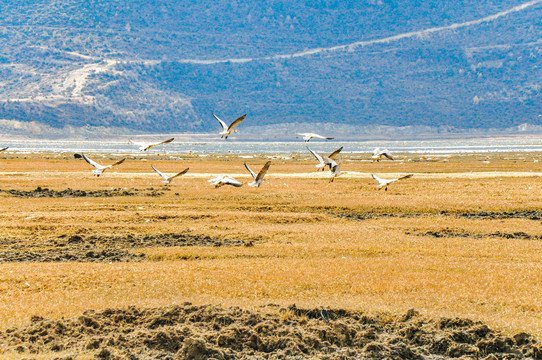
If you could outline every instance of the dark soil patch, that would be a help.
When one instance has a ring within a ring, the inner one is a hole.
[[[542,220],[542,211],[538,210],[517,210],[519,211],[501,212],[492,212],[488,211],[472,212],[464,212],[456,213],[443,211],[439,214],[448,215],[472,219],[500,219],[521,218],[535,220]]]
[[[12,190],[2,190],[6,193],[14,197],[27,198],[57,198],[80,197],[101,197],[124,196],[160,196],[164,194],[165,189],[157,189],[153,188],[141,189],[134,189],[136,188],[126,189],[119,188],[108,190],[76,190],[69,188],[60,191],[43,188],[38,186],[36,189],[28,191],[11,189]]]
[[[448,238],[452,237],[469,238],[477,239],[484,238],[499,238],[510,239],[533,240],[542,240],[542,235],[531,235],[524,232],[516,232],[512,233],[496,232],[484,234],[485,233],[473,233],[457,231],[449,229],[441,229],[443,230],[431,231],[433,230],[428,231],[415,233],[415,235],[420,236],[427,236],[437,238]],[[407,232],[406,231],[407,236],[413,233]]]
[[[156,235],[136,236],[131,235],[123,236],[91,236],[85,237],[77,235],[71,236],[64,235],[51,241],[38,241],[34,239],[18,240],[0,240],[0,263],[5,262],[64,262],[71,261],[96,262],[140,261],[145,259],[145,254],[133,251],[138,248],[161,247],[197,246],[250,246],[254,243],[249,240],[212,238],[213,237],[188,234],[179,234],[169,233]]]
[[[384,218],[416,218],[426,216],[434,216],[436,215],[451,216],[470,219],[506,219],[519,218],[535,220],[542,220],[542,211],[532,210],[518,210],[520,211],[500,212],[490,212],[486,211],[472,212],[454,212],[442,211],[438,213],[433,213],[429,212],[425,213],[389,213],[367,212],[351,212],[347,211],[333,212],[328,212],[329,215],[342,218],[361,221]]]
[[[384,218],[413,218],[426,216],[430,214],[416,213],[387,213],[365,212],[333,212],[328,214],[340,218],[345,218],[345,219],[361,221],[377,219]]]
[[[235,308],[224,308],[212,306],[195,306],[188,303],[183,305],[158,308],[142,308],[109,309],[101,311],[88,311],[76,318],[53,320],[35,316],[27,326],[10,328],[0,332],[0,343],[4,344],[6,351],[19,353],[21,357],[43,354],[50,356],[59,351],[67,351],[73,357],[82,354],[94,355],[98,359],[360,359],[449,359],[462,357],[472,359],[542,359],[542,348],[532,336],[522,333],[510,338],[480,323],[465,319],[424,319],[413,310],[401,317],[381,316],[368,316],[362,313],[331,309],[329,324],[321,318],[319,309],[299,309],[294,306],[282,309],[268,308],[258,312]]]

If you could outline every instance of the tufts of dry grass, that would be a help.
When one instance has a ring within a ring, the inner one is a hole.
[[[377,191],[369,176],[341,176],[332,184],[321,178],[287,177],[289,173],[310,173],[315,169],[311,162],[299,159],[274,163],[262,188],[212,188],[201,174],[243,173],[243,160],[233,156],[219,159],[187,158],[181,161],[157,158],[151,161],[165,172],[172,173],[181,168],[190,167],[191,171],[166,188],[150,169],[150,161],[131,160],[101,178],[93,178],[86,163],[68,158],[47,159],[35,158],[2,160],[4,171],[0,176],[0,189],[32,190],[39,186],[57,190],[67,189],[100,190],[120,188],[133,189],[161,189],[163,196],[147,196],[143,192],[130,196],[26,199],[0,193],[0,240],[5,241],[33,241],[47,244],[63,236],[81,235],[88,236],[143,235],[179,233],[253,241],[251,247],[168,247],[131,249],[146,254],[146,261],[117,263],[0,263],[0,327],[25,323],[31,315],[57,317],[77,315],[85,310],[124,306],[157,306],[186,302],[237,305],[250,308],[269,303],[310,307],[327,307],[402,313],[414,307],[427,316],[469,317],[511,332],[525,331],[542,336],[542,240],[535,237],[542,234],[542,221],[525,216],[528,211],[541,212],[542,183],[530,174],[542,171],[541,164],[520,160],[512,155],[491,155],[491,164],[485,164],[480,157],[456,157],[447,162],[360,162],[355,154],[343,165],[344,171],[362,174],[410,173],[425,174],[392,185],[387,192]],[[476,171],[522,172],[519,177],[479,177]],[[528,239],[511,236],[519,232],[532,236]],[[250,160],[262,165],[266,158]],[[431,233],[453,234],[437,238]],[[450,176],[431,177],[435,172]],[[495,214],[476,218],[482,212]]]

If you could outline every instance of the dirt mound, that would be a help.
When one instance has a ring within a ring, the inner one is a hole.
[[[249,240],[213,238],[212,237],[183,233],[177,234],[171,233],[140,236],[129,235],[125,236],[90,236],[86,237],[78,235],[69,236],[63,235],[51,241],[38,241],[34,239],[12,240],[6,239],[0,240],[0,263],[5,262],[62,262],[71,261],[96,262],[140,261],[145,259],[145,254],[134,251],[137,249],[153,247],[205,246],[250,246],[254,243]]]
[[[446,238],[450,237],[471,238],[477,239],[484,238],[496,238],[513,239],[534,240],[538,240],[542,239],[542,235],[531,235],[524,232],[504,233],[505,232],[481,233],[476,233],[464,232],[448,229],[442,229],[442,230],[419,232],[415,233],[415,235],[420,236],[427,236],[431,237],[440,238],[444,237]],[[406,232],[407,235],[411,235],[411,232]]]
[[[133,196],[137,195],[142,196],[160,196],[164,194],[164,189],[146,188],[148,189],[134,189],[136,188],[127,189],[117,188],[109,190],[76,190],[69,188],[60,191],[43,188],[38,186],[36,189],[28,191],[18,190],[13,189],[9,190],[2,190],[6,193],[14,197],[27,198],[55,198],[78,197],[101,197],[124,196]]]
[[[10,328],[0,333],[0,353],[16,352],[23,356],[63,352],[65,358],[76,358],[80,353],[92,354],[98,359],[306,359],[445,359],[457,358],[470,359],[542,359],[542,350],[533,337],[523,333],[509,338],[483,324],[466,319],[444,319],[430,320],[420,317],[414,309],[399,318],[387,315],[369,316],[362,313],[342,310],[329,310],[330,322],[323,321],[319,309],[309,309],[266,307],[258,312],[235,308],[223,308],[212,306],[195,306],[187,303],[180,306],[140,309],[135,307],[97,311],[88,311],[76,318],[52,320],[34,316],[28,326]]]

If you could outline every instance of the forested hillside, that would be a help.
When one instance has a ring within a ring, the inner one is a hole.
[[[252,125],[289,124],[293,130],[300,123],[324,122],[347,126],[427,126],[444,129],[505,128],[525,124],[542,125],[542,1],[408,1],[385,0],[344,1],[248,1],[204,0],[199,2],[153,1],[0,0],[0,131],[7,132],[26,123],[42,124],[55,128],[123,127],[135,131],[155,132],[214,131],[217,126],[210,113],[214,111],[228,121],[243,113],[248,113],[246,122]]]

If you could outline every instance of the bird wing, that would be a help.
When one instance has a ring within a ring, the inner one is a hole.
[[[380,184],[385,184],[387,180],[383,179],[380,178],[373,174],[371,174],[372,178]]]
[[[244,165],[246,169],[247,169],[253,178],[255,181],[257,177],[257,176],[250,168],[245,162]]]
[[[122,163],[127,159],[125,158],[122,159],[116,162],[109,166],[112,167],[118,165]]]
[[[144,146],[144,150],[147,150],[158,145],[169,143],[173,141],[174,139],[175,138],[171,138],[169,139],[161,142],[155,143],[147,143],[142,145],[143,148]]]
[[[215,184],[223,179],[223,177],[222,176],[219,176],[212,178],[207,181],[210,182],[214,184]]]
[[[0,152],[7,150],[9,147],[5,147],[5,148],[0,149]]]
[[[372,153],[373,153],[373,156],[378,156],[380,153],[380,148],[375,148]]]
[[[175,138],[172,138],[168,139],[153,145],[154,146],[168,143],[172,142],[174,139]]]
[[[227,129],[229,131],[233,130],[239,123],[245,119],[246,115],[245,113],[244,115],[240,116],[240,117],[233,121]]]
[[[343,147],[340,147],[340,148],[331,153],[328,157],[328,158],[332,159],[336,156],[342,151]]]
[[[271,161],[269,161],[265,163],[263,167],[260,171],[255,179],[256,183],[257,182],[260,180],[262,180],[269,168],[271,163]]]
[[[385,151],[382,152],[382,156],[383,155],[387,158],[391,160],[394,160],[390,153],[389,152],[385,150]]]
[[[337,165],[337,162],[333,159],[330,158],[326,156],[322,156],[325,165],[326,165],[330,166],[330,170],[331,169]]]
[[[168,178],[168,176],[158,170],[151,164],[152,169],[160,176],[165,179],[167,180]]]
[[[240,187],[244,184],[243,183],[238,181],[235,179],[231,177],[225,177],[224,179],[223,177],[223,182],[226,184],[232,185],[236,187]]]
[[[332,140],[334,138],[328,137],[327,137],[317,134],[311,134],[313,138],[314,137],[328,140]]]
[[[224,131],[227,131],[228,129],[228,125],[214,114],[213,112],[212,114],[215,118],[221,125],[222,126]]]
[[[324,163],[322,156],[321,156],[313,151],[307,146],[307,148],[312,155],[313,153],[313,155],[320,163]]]
[[[189,169],[190,168],[187,168],[182,171],[170,177],[168,180],[171,180],[177,177],[185,174]]]
[[[94,161],[89,158],[83,153],[82,155],[85,160],[88,163],[97,169],[102,169],[105,167],[101,165]]]
[[[397,180],[400,180],[409,178],[413,177],[413,174],[409,174],[398,178]]]

